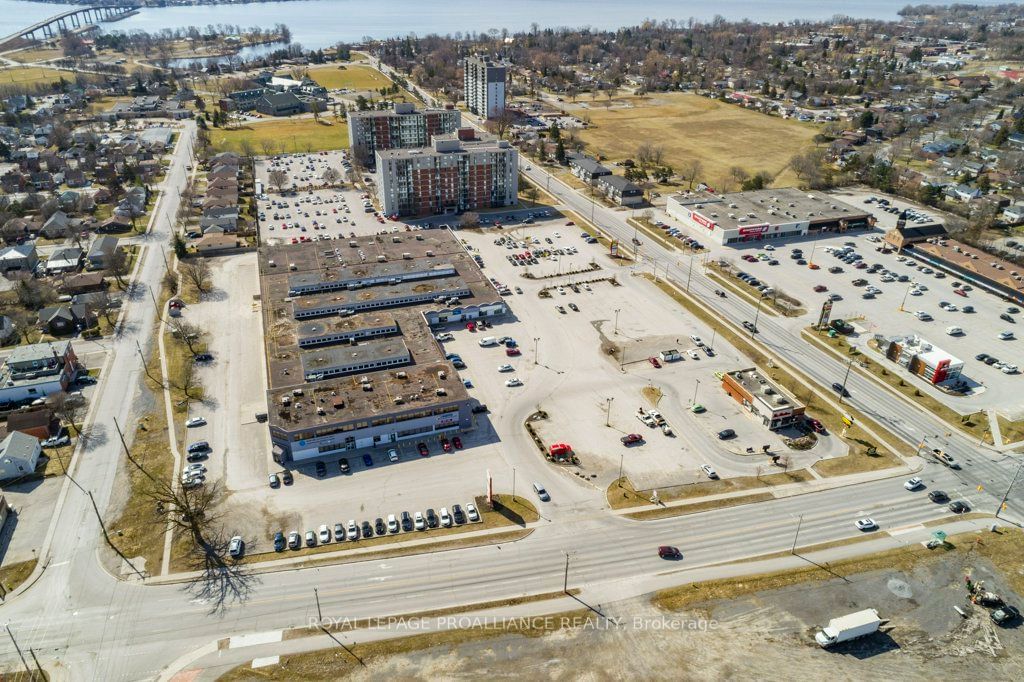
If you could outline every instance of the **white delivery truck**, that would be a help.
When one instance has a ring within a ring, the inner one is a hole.
[[[828,648],[835,645],[872,634],[877,632],[882,622],[874,608],[861,611],[837,618],[831,620],[827,626],[816,634],[815,639],[822,648]]]
[[[496,337],[483,337],[478,342],[479,346],[484,347],[494,346],[498,344]]]

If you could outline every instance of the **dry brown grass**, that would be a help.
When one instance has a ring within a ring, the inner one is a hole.
[[[812,480],[813,476],[804,469],[785,472],[775,472],[757,476],[736,477],[716,480],[709,480],[686,485],[661,487],[657,489],[659,499],[665,503],[725,493],[768,488],[775,486]],[[609,484],[606,494],[610,506],[614,509],[622,509],[632,507],[650,505],[651,491],[636,491],[626,476]]]
[[[678,169],[691,159],[700,159],[704,169],[701,179],[720,186],[733,166],[739,166],[751,174],[761,171],[776,175],[776,186],[794,185],[797,179],[787,167],[790,158],[809,144],[817,131],[816,127],[753,112],[740,107],[691,94],[675,93],[659,93],[647,99],[620,98],[633,104],[632,108],[603,109],[598,105],[587,111],[593,125],[578,135],[592,150],[614,160],[635,157],[640,142],[652,141],[664,148],[666,163]]]
[[[661,519],[742,505],[768,501],[774,499],[774,495],[766,492],[743,496],[708,500],[691,504],[652,509],[626,514],[626,517],[635,520],[644,521]]]
[[[8,593],[20,586],[31,574],[37,563],[37,559],[31,559],[26,561],[10,564],[0,568],[0,586],[2,586],[4,591]]]

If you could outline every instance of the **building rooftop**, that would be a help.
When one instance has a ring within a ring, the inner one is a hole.
[[[842,219],[855,220],[867,220],[870,214],[821,192],[813,191],[803,191],[793,188],[777,188],[724,194],[715,194],[708,192],[691,192],[674,195],[671,199],[698,212],[724,229],[765,224],[778,224],[808,221],[812,224]]]
[[[433,136],[431,146],[416,148],[401,148],[377,151],[378,158],[385,160],[414,158],[424,156],[436,156],[480,152],[514,150],[508,141],[499,139],[491,135],[469,138],[464,129],[453,133]]]
[[[754,367],[730,372],[727,374],[750,394],[757,397],[774,410],[779,409],[788,405],[794,408],[802,406],[801,402],[794,396]]]
[[[1019,301],[1024,294],[1024,268],[1013,263],[958,241],[931,239],[912,245],[914,250],[944,261],[981,278],[986,279],[1014,293]]]
[[[270,425],[292,430],[362,417],[368,418],[417,405],[432,406],[468,398],[468,393],[435,339],[423,312],[501,299],[454,234],[447,230],[425,230],[306,243],[264,246],[259,255],[269,385]],[[430,294],[424,301],[341,315],[336,313],[296,320],[295,315],[325,304],[346,304],[427,290]],[[378,283],[300,295],[291,290],[298,283],[365,281],[371,277],[384,278]],[[391,280],[395,274],[432,271],[442,265],[452,266],[454,274],[394,284]],[[469,291],[455,304],[433,302],[435,291]],[[392,366],[380,369],[358,369],[359,364],[392,361]],[[333,371],[340,375],[307,382],[306,378]]]

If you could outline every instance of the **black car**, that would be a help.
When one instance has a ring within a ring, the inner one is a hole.
[[[315,469],[317,477],[321,478],[325,477],[327,472],[326,467],[323,461],[318,461],[315,465]]]
[[[188,462],[195,462],[203,460],[207,458],[209,453],[205,452],[195,452],[193,453],[189,453],[186,458]]]
[[[427,526],[432,529],[439,527],[439,520],[435,512],[432,508],[428,508],[425,514]]]
[[[958,514],[963,513],[970,511],[969,505],[962,501],[958,500],[950,503],[948,508],[953,512]]]
[[[736,436],[735,430],[731,429],[725,429],[718,432],[718,439],[723,440],[730,439]]]
[[[998,625],[1003,626],[1009,625],[1020,618],[1020,612],[1016,607],[1009,605],[1005,605],[995,610],[990,614],[990,618]]]
[[[459,504],[455,504],[452,508],[452,514],[455,524],[464,524],[466,521],[466,517],[464,512]]]
[[[194,356],[194,360],[197,362],[209,362],[213,360],[213,355],[209,353],[200,353]]]
[[[1014,319],[1011,315],[1007,313],[1004,313],[1000,315],[1000,319],[1011,323],[1015,323]]]
[[[994,365],[997,361],[998,363],[998,358],[991,356],[989,356],[983,360],[986,365]]]
[[[378,536],[386,535],[386,526],[383,518],[377,517],[374,523],[375,531]]]
[[[990,356],[986,353],[980,353],[975,356],[975,359],[979,361],[984,361]]]
[[[833,382],[831,386],[833,390],[840,394],[841,396],[845,397],[849,397],[849,393],[845,386],[837,382]]]
[[[347,458],[342,458],[338,460],[339,469],[342,474],[350,472],[350,466]]]
[[[401,526],[404,531],[413,531],[413,521],[411,516],[409,512],[403,511],[401,515]]]
[[[942,490],[934,490],[927,493],[930,500],[936,503],[946,503],[949,499],[948,495]]]
[[[748,321],[743,321],[742,326],[746,329],[752,333],[758,333],[758,330],[754,324]]]
[[[286,545],[286,540],[284,534],[279,531],[274,535],[273,544],[274,550],[278,552],[283,551]]]
[[[187,452],[191,454],[196,453],[202,452],[206,452],[211,450],[209,443],[205,441],[201,441],[190,444],[187,449]]]
[[[484,413],[488,413],[488,408],[486,404],[479,404],[471,407],[471,412],[475,414]]]
[[[285,470],[282,474],[282,480],[285,485],[292,485],[294,481],[293,475],[290,470]]]
[[[361,525],[361,532],[363,538],[369,538],[373,537],[373,528],[369,521],[363,521]]]

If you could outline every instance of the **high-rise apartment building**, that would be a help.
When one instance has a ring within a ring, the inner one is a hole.
[[[473,55],[464,59],[464,96],[467,107],[471,112],[488,119],[500,116],[505,111],[507,68],[506,64],[496,62],[487,57]]]
[[[383,212],[387,215],[413,216],[450,213],[514,205],[517,200],[518,187],[517,150],[506,141],[490,136],[476,137],[472,128],[462,128],[455,134],[435,136],[431,147],[412,149],[378,150],[376,157],[376,187]]]
[[[351,112],[347,114],[349,129],[349,143],[353,154],[364,164],[373,164],[376,150],[423,147],[429,145],[433,136],[451,133],[461,126],[461,112],[454,108],[416,110],[412,103],[396,103],[392,110],[372,110]]]

